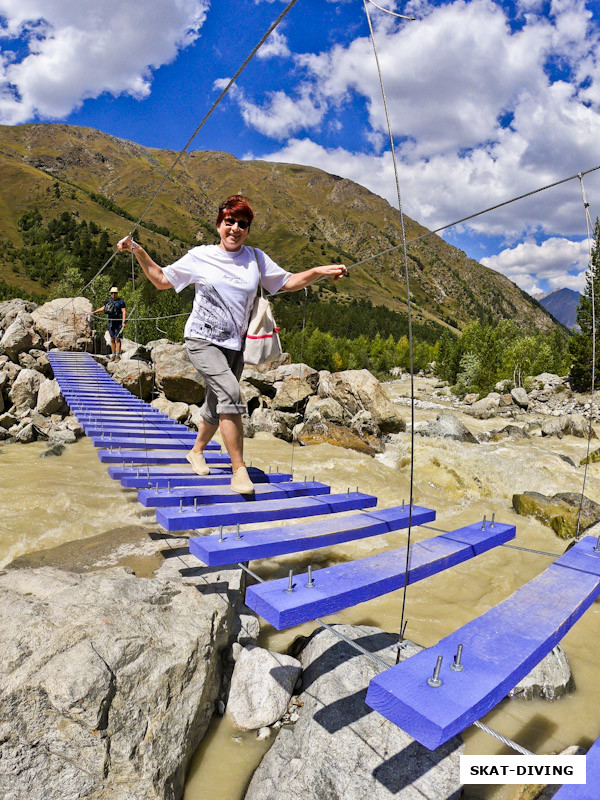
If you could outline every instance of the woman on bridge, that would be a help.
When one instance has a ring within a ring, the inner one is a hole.
[[[143,248],[127,236],[118,243],[119,251],[133,252],[145,275],[158,290],[175,289],[178,293],[191,284],[196,287],[192,311],[186,323],[184,335],[189,358],[202,377],[206,387],[206,397],[199,411],[202,418],[194,447],[186,456],[197,475],[206,475],[210,471],[202,452],[219,428],[231,460],[232,470],[231,489],[239,494],[251,494],[254,490],[243,459],[243,436],[242,415],[246,410],[241,394],[239,382],[243,367],[243,347],[251,311],[260,284],[269,295],[281,291],[299,291],[325,276],[337,280],[348,273],[343,265],[319,266],[294,274],[282,269],[262,251],[245,245],[254,215],[248,200],[239,194],[226,199],[219,207],[216,225],[220,238],[219,244],[194,247],[179,260],[163,269],[154,262]]]

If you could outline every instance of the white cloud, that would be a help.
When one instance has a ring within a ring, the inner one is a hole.
[[[274,57],[286,57],[290,55],[290,51],[288,45],[285,35],[280,31],[276,29],[271,34],[264,44],[260,48],[257,52],[257,57],[262,59]]]
[[[0,123],[15,124],[37,117],[46,119],[61,118],[67,115],[85,100],[109,92],[115,96],[124,93],[140,99],[150,92],[151,70],[173,60],[180,49],[192,43],[198,37],[210,0],[155,0],[151,6],[134,0],[12,0],[0,0],[0,15],[5,21],[2,36],[26,40],[28,51],[21,60],[4,61],[0,65]]]
[[[229,94],[230,98],[238,103],[242,116],[246,124],[268,137],[276,139],[283,139],[300,130],[319,126],[325,113],[325,107],[316,99],[312,97],[307,87],[300,86],[296,97],[292,97],[281,90],[268,93],[266,102],[262,105],[256,104],[247,99],[245,92],[240,87],[233,87]],[[214,83],[220,86],[220,81]]]
[[[583,292],[585,285],[585,275],[589,260],[589,248],[587,240],[577,241],[556,237],[552,237],[539,244],[534,241],[525,241],[514,247],[503,250],[496,256],[481,259],[481,263],[503,274],[532,295],[538,290],[538,283],[545,280],[552,289],[566,287]]]

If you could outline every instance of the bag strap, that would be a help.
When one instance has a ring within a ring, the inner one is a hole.
[[[252,248],[257,265],[259,273],[259,287],[261,298],[265,299],[264,298],[264,292],[262,284],[260,279],[261,277],[259,261],[258,256],[256,249],[257,248],[252,247]],[[258,291],[257,289],[257,293],[258,295]]]

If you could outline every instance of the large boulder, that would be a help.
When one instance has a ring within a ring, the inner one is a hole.
[[[284,380],[278,385],[276,394],[269,404],[272,409],[282,411],[302,411],[305,407],[309,398],[315,394],[313,386],[304,378],[299,378],[295,376],[290,376]],[[284,366],[278,369],[285,369]]]
[[[571,435],[580,438],[597,438],[594,429],[590,430],[589,421],[582,415],[574,414],[572,415],[563,415],[554,417],[550,417],[544,420],[541,428],[542,436],[556,436],[560,438],[565,435]]]
[[[92,339],[91,318],[92,304],[87,298],[81,297],[73,298],[58,298],[36,308],[32,313],[35,328],[44,341],[49,341],[54,347],[64,350],[81,350],[88,351],[92,349]]]
[[[375,423],[383,433],[396,433],[406,430],[406,424],[398,409],[389,399],[380,383],[367,369],[362,370],[349,370],[328,374],[322,374],[319,382],[318,393],[321,398],[332,397],[343,407],[347,421],[351,420],[360,410],[366,410],[370,412]]]
[[[500,395],[496,392],[492,392],[485,397],[473,403],[470,408],[465,412],[479,419],[487,419],[495,415],[500,405]]]
[[[458,736],[432,753],[395,725],[365,705],[365,695],[369,683],[379,670],[373,662],[327,630],[318,630],[310,639],[300,655],[303,672],[298,721],[295,725],[281,729],[274,743],[255,772],[244,800],[271,800],[277,796],[292,800],[365,800],[454,800],[460,796],[459,761],[463,746]],[[395,662],[397,636],[366,626],[336,625],[336,629],[393,666]],[[407,648],[401,655],[414,653],[418,648]]]
[[[135,359],[120,359],[119,361],[109,362],[107,366],[107,370],[114,379],[125,388],[134,395],[144,400],[148,400],[152,396],[152,392],[154,384],[154,371],[150,365],[144,361]]]
[[[529,399],[527,393],[524,388],[520,387],[516,387],[511,390],[511,395],[514,401],[520,408],[527,409],[529,405]]]
[[[0,796],[26,800],[85,797],[89,800],[170,800],[182,796],[186,767],[210,721],[219,688],[220,658],[227,641],[227,603],[220,592],[201,594],[197,588],[166,580],[137,578],[121,568],[77,574],[44,567],[12,569],[0,574],[0,715],[1,745]]]
[[[459,419],[449,412],[442,412],[436,416],[436,422],[430,422],[416,430],[420,435],[453,439],[459,441],[471,443],[477,443],[477,439]]]
[[[41,340],[33,328],[33,319],[31,315],[24,311],[22,311],[5,331],[0,341],[0,345],[11,360],[16,362],[21,354],[40,344]]]
[[[190,361],[184,344],[163,343],[154,347],[151,352],[156,382],[159,388],[169,400],[176,402],[183,402],[189,404],[201,404],[205,395],[205,387],[201,377]]]
[[[233,673],[227,707],[227,711],[236,727],[242,730],[254,730],[271,725],[282,718],[288,707],[296,683],[301,673],[300,662],[291,656],[277,653],[258,647],[251,646],[243,649],[237,659]]]
[[[562,646],[558,645],[540,661],[527,676],[522,679],[509,693],[509,697],[514,697],[525,700],[539,698],[552,701],[558,699],[567,693],[574,691],[575,685],[567,655]]]
[[[532,516],[553,529],[558,536],[564,539],[568,539],[577,536],[577,520],[582,495],[572,492],[557,493],[550,498],[538,492],[526,492],[522,494],[514,494],[512,500],[513,507],[517,513],[523,516]],[[579,533],[583,531],[600,521],[600,505],[584,496],[581,511]]]
[[[273,378],[275,382],[284,381],[290,378],[295,378],[304,380],[311,385],[312,389],[316,392],[318,387],[319,379],[319,372],[303,363],[295,363],[280,366],[274,369],[269,373]]]
[[[377,440],[367,441],[349,428],[335,423],[329,420],[320,418],[313,415],[305,424],[299,427],[296,432],[296,439],[303,445],[328,444],[338,447],[351,449],[363,454],[372,455],[381,452],[381,445]]]
[[[15,406],[17,412],[22,412],[27,410],[36,406],[39,388],[44,379],[38,371],[29,369],[21,369],[16,378],[9,392],[9,396],[12,402]]]
[[[37,304],[30,301],[25,301],[19,298],[14,298],[10,300],[0,302],[0,330],[5,331],[14,321],[18,315],[24,312],[30,314],[37,308]]]
[[[65,411],[67,407],[63,396],[57,381],[47,379],[42,381],[39,387],[37,398],[36,410],[41,414],[47,416]]]
[[[166,414],[175,421],[185,423],[190,413],[190,407],[187,403],[181,402],[172,402],[163,397],[159,397],[151,402],[151,406]]]
[[[273,410],[266,408],[257,408],[250,417],[250,422],[254,432],[266,432],[271,434],[276,437],[288,442],[292,442],[292,430],[301,418],[298,414]]]

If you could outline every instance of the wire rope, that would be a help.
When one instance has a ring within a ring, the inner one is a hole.
[[[399,632],[399,641],[403,641],[406,625],[405,618],[412,526],[412,515],[414,492],[414,454],[415,432],[414,416],[415,408],[414,373],[414,363],[411,296],[407,246],[404,216],[397,163],[388,105],[374,32],[368,6],[368,0],[363,0],[364,8],[369,30],[376,66],[390,145],[394,174],[396,192],[400,217],[406,291],[409,355],[411,401],[410,410],[411,425],[410,444],[409,503],[405,573]]]
[[[416,21],[416,17],[397,13],[389,9],[387,9],[379,5],[372,0],[368,0],[369,3],[381,11],[385,13],[394,17],[406,20],[412,21]]]
[[[583,204],[585,213],[589,258],[589,269],[591,293],[592,339],[591,391],[589,414],[589,423],[586,454],[580,501],[577,516],[575,538],[577,542],[581,538],[580,527],[582,510],[589,463],[591,440],[593,433],[593,418],[596,360],[596,324],[594,267],[592,249],[592,224],[589,209],[589,204],[586,197],[583,176],[580,172],[579,176]],[[600,247],[600,243],[596,242],[596,248]]]

